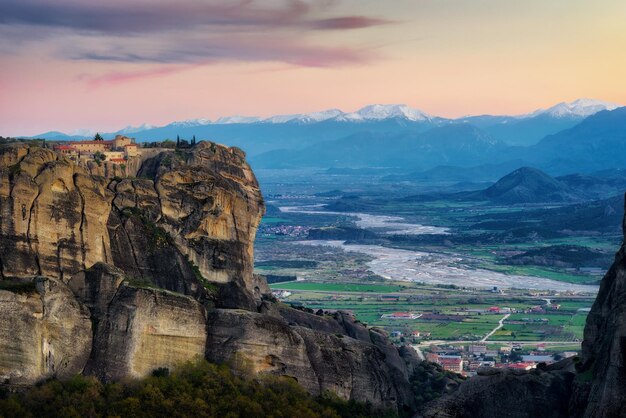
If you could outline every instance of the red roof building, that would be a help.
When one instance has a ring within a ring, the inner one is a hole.
[[[438,362],[445,370],[452,371],[460,374],[463,370],[463,360],[461,356],[439,356]]]

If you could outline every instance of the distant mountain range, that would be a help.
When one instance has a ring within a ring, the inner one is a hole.
[[[465,165],[469,161],[479,164],[490,161],[502,154],[507,147],[505,143],[497,140],[474,126],[467,124],[452,124],[430,129],[424,132],[409,131],[401,133],[367,132],[354,134],[340,139],[314,144],[302,149],[289,149],[270,151],[250,159],[256,167],[267,168],[330,167],[334,166],[353,167],[430,167],[443,164],[452,165]]]
[[[178,136],[189,138],[195,135],[199,139],[207,139],[243,148],[250,156],[278,149],[301,149],[318,142],[335,140],[351,135],[365,133],[392,135],[420,133],[430,129],[453,124],[469,124],[482,130],[494,139],[510,145],[533,145],[544,137],[574,126],[589,116],[603,110],[612,110],[618,108],[618,104],[589,99],[579,99],[568,103],[560,103],[552,107],[517,116],[471,116],[454,119],[439,117],[405,105],[384,105],[378,104],[366,106],[354,112],[344,112],[338,109],[334,109],[304,114],[278,115],[267,118],[260,118],[252,116],[228,116],[212,121],[208,119],[197,119],[175,122],[159,127],[144,124],[137,127],[127,127],[118,131],[102,134],[106,139],[118,134],[132,135],[139,141],[174,139]],[[84,139],[86,135],[66,134],[59,132],[46,132],[32,137],[56,140]]]
[[[393,181],[424,180],[430,177],[447,177],[456,181],[490,181],[522,166],[536,167],[553,175],[588,173],[604,169],[626,168],[626,163],[617,156],[626,154],[626,107],[590,99],[581,99],[518,116],[472,116],[454,120],[437,117],[404,105],[370,105],[349,114],[336,109],[308,114],[282,115],[264,119],[238,116],[220,119],[214,122],[204,119],[176,122],[162,127],[142,126],[104,134],[105,139],[121,133],[133,136],[139,141],[185,138],[207,139],[242,148],[255,168],[302,168],[306,167],[354,169],[391,168],[413,173],[396,177]],[[84,138],[80,135],[66,135],[57,131],[36,136],[56,140],[70,140]]]
[[[592,115],[572,127],[551,135],[547,135],[537,143],[529,146],[512,146],[496,138],[484,130],[468,123],[457,123],[431,128],[423,132],[407,131],[400,133],[394,132],[360,133],[298,149],[273,150],[250,158],[254,165],[259,168],[334,167],[396,167],[418,172],[398,180],[409,180],[412,175],[416,179],[435,175],[453,177],[454,166],[458,168],[457,181],[475,181],[480,177],[486,181],[488,176],[493,177],[501,174],[505,169],[509,170],[526,165],[539,168],[553,175],[561,175],[573,173],[588,173],[604,169],[626,168],[626,162],[617,156],[626,154],[626,106],[611,111],[605,110]],[[474,176],[469,168],[475,167]]]

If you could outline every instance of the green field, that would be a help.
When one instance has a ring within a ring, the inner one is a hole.
[[[581,340],[586,318],[586,314],[582,313],[556,313],[551,312],[538,314],[522,313],[512,314],[504,324],[503,328],[497,331],[490,339],[490,341],[506,340],[521,341],[574,341]]]
[[[504,315],[482,312],[493,306],[507,307],[519,311],[510,315],[503,328],[496,332],[489,340],[495,343],[499,341],[542,341],[571,342],[574,346],[582,337],[586,314],[577,310],[591,306],[592,299],[566,299],[553,302],[561,304],[561,309],[542,313],[522,313],[537,305],[545,305],[546,301],[540,298],[525,296],[521,293],[517,295],[496,295],[478,292],[460,295],[457,291],[410,284],[363,284],[316,282],[305,281],[273,284],[271,288],[295,291],[284,302],[293,303],[316,310],[342,310],[352,312],[358,320],[371,326],[383,327],[389,331],[400,331],[409,336],[414,331],[431,333],[430,339],[475,341],[480,339],[495,328]],[[423,316],[416,319],[388,319],[381,316],[394,312],[414,312]],[[533,321],[546,317],[548,321]],[[531,320],[522,323],[525,317]],[[397,301],[388,299],[398,297]]]
[[[595,281],[587,275],[573,274],[569,273],[536,266],[517,266],[490,264],[485,264],[480,267],[494,271],[496,271],[511,275],[516,275],[540,277],[576,284],[584,284]]]

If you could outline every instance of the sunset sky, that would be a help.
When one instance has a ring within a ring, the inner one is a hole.
[[[583,96],[626,104],[626,1],[622,0],[275,0],[106,0],[0,0],[0,135],[29,135],[51,130],[70,132],[83,128],[105,132],[143,123],[162,125],[172,121],[204,117],[213,119],[234,114],[261,116],[285,113],[300,113],[333,108],[351,111],[370,103],[404,103],[436,115],[449,117],[470,114],[519,114]]]

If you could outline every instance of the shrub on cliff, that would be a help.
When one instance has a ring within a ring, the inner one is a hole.
[[[145,379],[103,384],[91,377],[77,376],[67,381],[51,380],[20,394],[6,396],[0,400],[0,417],[170,417],[297,417],[301,418],[326,417],[390,417],[394,414],[374,410],[370,405],[344,401],[330,395],[315,397],[310,395],[292,379],[271,377],[253,378],[238,376],[225,365],[219,366],[203,361],[187,363],[170,373],[160,371]]]

